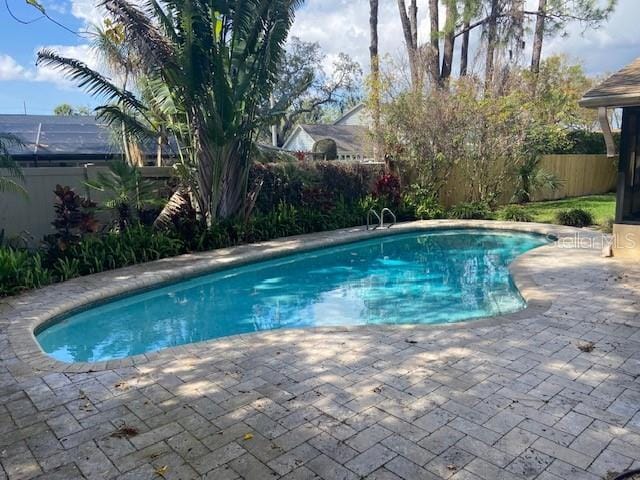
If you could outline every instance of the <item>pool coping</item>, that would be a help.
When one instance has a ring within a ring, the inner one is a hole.
[[[603,237],[602,233],[581,229],[546,224],[475,220],[429,220],[400,223],[389,229],[367,230],[361,227],[282,238],[269,241],[173,257],[77,278],[1,300],[5,307],[0,313],[0,323],[7,323],[8,340],[16,356],[34,369],[66,373],[96,372],[146,363],[164,358],[173,358],[189,353],[189,348],[220,341],[229,341],[273,333],[273,330],[245,333],[178,346],[116,360],[69,363],[58,361],[44,352],[37,341],[34,332],[62,316],[125,295],[129,295],[179,281],[238,266],[333,246],[343,245],[371,238],[423,231],[459,228],[501,230],[545,235],[557,241],[529,251],[518,257],[509,267],[514,283],[527,304],[523,310],[510,314],[480,318],[458,323],[426,325],[370,325],[342,327],[312,327],[306,329],[318,332],[381,331],[400,328],[408,330],[469,329],[496,326],[506,322],[529,319],[547,311],[551,305],[550,297],[528,272],[525,264],[555,247],[558,242],[575,241],[576,236],[598,239]],[[572,248],[556,249],[568,255]],[[292,329],[275,330],[285,332]]]

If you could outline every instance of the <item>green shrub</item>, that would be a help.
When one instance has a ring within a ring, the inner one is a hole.
[[[290,163],[266,164],[254,164],[250,171],[250,184],[261,179],[262,185],[256,203],[255,210],[264,213],[268,213],[274,210],[281,202],[297,207],[314,207],[310,203],[309,192],[321,192],[335,199],[342,198],[348,203],[356,203],[369,194],[373,183],[378,173],[375,169],[366,166],[354,164],[342,164],[338,162],[294,162]]]
[[[358,201],[368,195],[375,180],[379,173],[376,169],[369,166],[357,164],[341,164],[338,162],[316,162],[312,167],[317,173],[318,178],[316,186],[320,187],[336,198],[341,197],[346,202],[350,204]]]
[[[569,143],[568,147],[559,151],[553,153],[570,154],[606,154],[606,146],[603,133],[583,130],[575,130],[568,133],[568,137]],[[613,136],[615,144],[619,149],[620,139],[620,132],[614,132]]]
[[[532,215],[526,211],[523,207],[515,205],[507,205],[502,211],[500,215],[501,218],[506,221],[521,222],[531,222],[534,220]]]
[[[0,247],[0,296],[12,295],[28,289],[39,288],[52,282],[52,277],[51,273],[43,264],[42,256],[37,252],[32,252],[22,249],[14,249],[10,247]]]
[[[403,196],[403,201],[406,212],[406,216],[423,220],[442,218],[445,214],[444,210],[437,199],[426,189],[418,185],[411,185],[406,191]]]
[[[305,207],[296,207],[282,203],[269,213],[256,213],[245,223],[239,222],[226,226],[227,231],[234,232],[226,236],[231,238],[234,243],[248,243],[262,241],[276,238],[337,229],[359,225],[363,224],[365,212],[360,205],[348,203],[339,198],[329,210]],[[213,228],[218,231],[222,227],[218,225]]]
[[[70,247],[62,258],[67,259],[76,259],[78,263],[74,266],[68,265],[71,271],[75,270],[81,275],[90,274],[178,255],[187,251],[184,242],[171,234],[156,231],[148,227],[137,225],[119,233],[109,233],[101,237],[87,237],[79,243]]]
[[[74,258],[58,258],[53,266],[53,272],[58,282],[59,281],[64,281],[80,276],[80,263],[78,259]]]
[[[264,241],[276,238],[356,226],[364,223],[366,208],[369,204],[364,202],[360,202],[356,204],[347,202],[339,197],[328,209],[302,206],[296,207],[282,202],[269,212],[256,211],[247,221],[240,219],[229,219],[215,224],[200,234],[195,242],[190,243],[197,246],[196,250],[207,250],[232,246],[240,244]]]
[[[454,219],[487,219],[490,214],[490,210],[486,204],[482,202],[465,202],[454,206],[447,213],[447,217]]]
[[[558,224],[582,228],[588,226],[593,225],[594,221],[593,214],[589,211],[578,208],[575,209],[563,210],[557,212],[556,217],[556,221]]]

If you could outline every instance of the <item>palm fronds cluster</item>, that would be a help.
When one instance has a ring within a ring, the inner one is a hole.
[[[17,192],[26,196],[26,192],[21,184],[24,180],[23,174],[19,166],[11,157],[9,153],[10,146],[14,145],[22,145],[21,139],[11,134],[5,133],[0,133],[0,193],[5,192]]]
[[[133,92],[93,70],[79,60],[64,57],[51,50],[42,50],[38,55],[38,64],[60,69],[87,92],[103,97],[106,103],[97,109],[98,116],[110,123],[124,126],[128,134],[143,137],[156,135],[157,117],[164,118],[163,129],[173,135],[179,147],[180,162],[177,167],[186,185],[190,188],[202,217],[208,221],[232,216],[243,210],[247,198],[250,149],[258,128],[272,120],[271,114],[259,116],[259,107],[268,99],[276,80],[277,71],[296,9],[303,0],[165,0],[144,0],[142,4],[121,0],[104,0],[102,4],[108,13],[111,27],[117,26],[115,38],[139,59],[142,81],[137,83],[142,87]]]

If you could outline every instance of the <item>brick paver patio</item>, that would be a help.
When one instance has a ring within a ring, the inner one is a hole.
[[[520,258],[515,268],[535,282],[525,296],[538,294],[547,305],[517,317],[453,327],[392,327],[280,331],[241,336],[177,348],[131,360],[66,368],[37,356],[19,326],[30,321],[30,315],[70,295],[107,288],[105,279],[146,284],[142,272],[165,272],[197,261],[180,259],[77,280],[10,300],[0,312],[0,479],[160,479],[366,479],[538,480],[601,479],[640,463],[640,266],[600,257],[600,249],[544,247]],[[560,236],[574,232],[563,228]]]

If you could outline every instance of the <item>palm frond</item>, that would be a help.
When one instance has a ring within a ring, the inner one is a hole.
[[[157,0],[146,0],[145,4],[147,12],[150,16],[157,19],[159,25],[162,29],[162,32],[172,41],[177,43],[180,40],[176,31],[174,22],[172,18],[163,8]]]
[[[116,100],[128,108],[142,113],[145,109],[144,105],[136,99],[134,95],[127,91],[119,88],[102,75],[93,70],[84,63],[78,60],[61,56],[50,49],[44,49],[38,52],[38,58],[36,64],[39,66],[48,66],[63,71],[66,77],[77,83],[79,87],[83,89],[90,94],[104,97],[110,101]]]
[[[104,27],[97,25],[92,28],[94,36],[92,43],[92,48],[104,62],[112,69],[117,69],[129,62],[126,53],[126,47],[118,43],[114,40],[113,35],[110,35]]]
[[[28,196],[26,191],[20,183],[24,183],[25,181],[23,173],[19,165],[11,157],[9,151],[9,146],[20,146],[24,144],[19,137],[9,133],[0,133],[0,192],[8,192],[19,193],[26,197]]]
[[[564,182],[559,176],[554,173],[544,169],[540,168],[534,174],[531,180],[531,183],[534,189],[545,190],[549,191],[554,192],[558,190],[563,186]]]
[[[125,29],[127,41],[131,47],[137,50],[140,56],[146,60],[146,65],[160,69],[169,67],[172,62],[173,53],[172,46],[158,30],[152,19],[148,17],[145,13],[125,0],[104,0],[101,5],[113,16],[115,21],[123,25]]]
[[[142,141],[148,140],[157,136],[157,132],[148,127],[148,123],[139,119],[125,111],[115,104],[96,107],[96,119],[103,120],[110,126],[114,125],[123,126],[126,132],[137,140]]]

